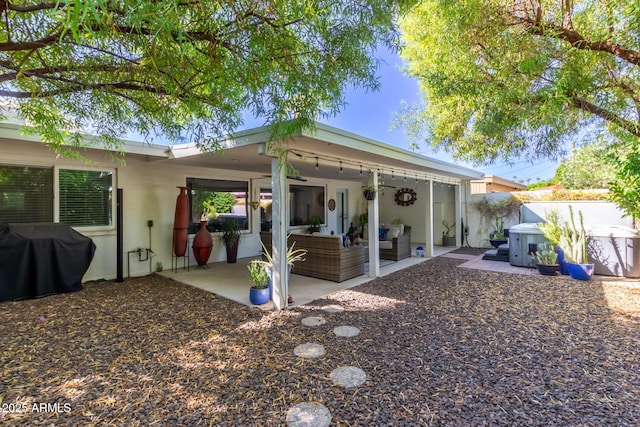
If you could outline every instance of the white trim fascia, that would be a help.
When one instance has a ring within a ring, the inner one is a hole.
[[[137,154],[163,158],[167,158],[169,153],[167,146],[154,144],[150,144],[138,141],[128,140],[119,140],[123,143],[122,151],[127,154]],[[24,134],[22,131],[25,125],[4,122],[0,122],[0,138],[6,138],[20,141],[35,142],[45,144],[38,134]],[[88,134],[83,134],[83,138],[90,144],[89,149],[95,149],[103,151],[114,151],[105,147],[104,144],[99,142],[96,136]]]
[[[415,165],[421,167],[436,169],[440,171],[462,176],[468,179],[478,179],[484,177],[484,173],[465,167],[452,164],[445,161],[432,158],[419,154],[385,143],[365,137],[321,123],[316,123],[316,130],[303,130],[302,135],[310,138],[314,138],[334,144],[380,155],[385,157]]]

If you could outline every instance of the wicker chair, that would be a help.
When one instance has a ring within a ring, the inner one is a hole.
[[[390,241],[385,241],[386,246],[391,246],[389,247],[383,247],[382,243],[379,252],[379,258],[381,259],[397,261],[411,256],[411,227],[406,225],[405,225],[403,234],[397,237],[395,237]],[[363,240],[363,244],[367,245],[369,241]]]
[[[295,241],[295,249],[307,249],[306,259],[302,262],[298,262],[293,266],[292,273],[337,282],[364,275],[364,267],[366,255],[365,247],[359,247],[343,248],[342,243],[342,238],[338,236],[291,234],[286,245],[291,246]],[[272,237],[271,232],[261,232],[260,237],[266,248],[270,251],[272,244]]]

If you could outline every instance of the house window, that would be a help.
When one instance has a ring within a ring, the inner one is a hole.
[[[319,220],[320,225],[325,223],[325,186],[297,185],[291,184],[289,188],[290,194],[290,226],[308,225]]]
[[[37,167],[0,165],[0,223],[49,222],[53,222],[53,200],[54,188],[53,183],[54,171],[53,167]]]
[[[58,222],[78,227],[89,226],[113,226],[113,171],[99,171],[60,169],[49,167],[39,167],[0,165],[0,223]],[[58,213],[54,209],[54,199],[58,196]],[[58,186],[53,185],[56,172],[58,176]]]
[[[187,178],[186,183],[187,187],[191,189],[190,194],[190,218],[189,233],[195,233],[199,228],[199,223],[204,213],[208,215],[207,229],[211,232],[223,231],[224,223],[232,219],[237,221],[240,229],[248,230],[249,226],[247,205],[249,186],[247,181],[239,181]]]
[[[113,195],[112,186],[113,176],[112,172],[104,171],[72,170],[62,169],[59,172],[59,222],[74,226],[113,226],[112,208],[113,202]]]

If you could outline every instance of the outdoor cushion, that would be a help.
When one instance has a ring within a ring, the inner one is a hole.
[[[389,229],[380,227],[379,230],[379,240],[381,241],[385,241],[386,239],[387,234],[388,230]]]
[[[386,239],[387,241],[391,241],[394,239],[392,238],[397,238],[400,234],[400,227],[396,226],[390,226],[387,233]]]
[[[391,241],[380,241],[379,244],[379,248],[382,249],[392,249],[393,247],[393,242]]]

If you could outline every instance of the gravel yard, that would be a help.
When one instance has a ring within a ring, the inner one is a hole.
[[[209,293],[155,275],[118,282],[89,282],[81,292],[0,304],[0,403],[0,425],[202,425],[245,426],[286,425],[289,408],[301,403],[320,403],[329,410],[332,426],[477,425],[527,426],[532,425],[639,425],[640,414],[640,285],[623,281],[576,281],[567,277],[525,276],[458,268],[463,261],[441,257],[278,314],[244,306]],[[348,388],[332,383],[331,372],[342,366],[356,367],[367,375],[363,385]],[[294,354],[294,347],[307,343],[321,344],[325,351],[320,357],[304,358]],[[339,326],[356,327],[360,333],[340,336],[333,332]],[[323,318],[310,327],[301,322],[308,316]],[[344,310],[322,310],[330,305],[342,306]]]

